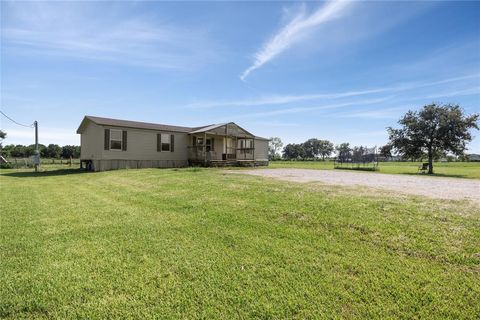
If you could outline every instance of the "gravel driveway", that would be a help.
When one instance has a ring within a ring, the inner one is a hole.
[[[231,171],[236,173],[253,175],[267,177],[296,182],[320,182],[335,185],[353,186],[358,185],[384,189],[408,194],[428,196],[434,198],[459,200],[460,199],[468,199],[480,204],[480,180],[474,180],[454,178],[448,178],[417,176],[412,176],[363,172],[358,172],[334,170],[289,169],[255,169],[251,170]]]

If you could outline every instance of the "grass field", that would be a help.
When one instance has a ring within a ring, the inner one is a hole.
[[[0,266],[0,318],[12,319],[27,318],[89,319],[106,318],[219,318],[223,319],[242,318],[435,318],[468,319],[479,318],[480,311],[480,209],[466,202],[440,201],[313,184],[294,184],[248,176],[227,174],[218,169],[144,169],[89,173],[72,170],[59,170],[35,174],[30,171],[2,170],[0,176],[1,195]]]
[[[467,178],[480,179],[480,162],[449,162],[445,163],[439,162],[435,162],[433,166],[435,174],[432,176],[448,177]],[[269,167],[274,168],[293,168],[330,170],[334,168],[333,161],[271,161]],[[421,162],[379,162],[379,171],[375,171],[378,173],[399,174],[407,174],[418,175],[418,168],[421,164]]]

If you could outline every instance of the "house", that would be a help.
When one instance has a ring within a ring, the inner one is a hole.
[[[176,167],[183,167],[191,165],[214,166],[237,165],[268,165],[268,139],[256,136],[232,122],[198,127],[185,127],[105,118],[90,116],[85,116],[76,132],[81,135],[81,167],[85,166],[88,170],[99,171],[127,168],[140,168],[159,167],[163,168]]]

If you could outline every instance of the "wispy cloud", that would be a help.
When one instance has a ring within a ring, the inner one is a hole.
[[[217,101],[202,101],[190,103],[185,106],[187,108],[199,108],[232,107],[250,106],[279,105],[308,101],[323,100],[331,100],[377,94],[382,93],[395,93],[442,85],[455,82],[472,79],[480,79],[480,74],[469,74],[433,81],[414,81],[396,84],[388,86],[367,89],[363,89],[341,92],[308,94],[294,95],[278,95],[264,96],[253,99],[223,100]],[[474,94],[478,94],[478,87],[457,90],[456,91],[428,94],[425,98],[445,97],[448,96]]]
[[[376,88],[374,89],[368,89],[364,90],[333,93],[306,94],[302,95],[276,95],[247,100],[225,101],[208,101],[191,103],[186,106],[188,108],[201,108],[224,107],[249,106],[274,105],[322,99],[328,100],[365,95],[384,92],[390,89],[388,88]]]
[[[125,8],[118,10],[112,3],[99,3],[95,9],[86,4],[73,2],[62,3],[28,2],[13,3],[8,1],[5,5],[5,9],[8,13],[2,27],[2,41],[8,44],[8,53],[14,50],[23,54],[30,54],[72,58],[86,60],[98,60],[122,64],[164,69],[192,69],[212,60],[215,55],[214,45],[207,32],[198,28],[193,28],[165,23],[158,17],[151,15],[145,15],[132,17]],[[103,15],[107,10],[109,15]]]
[[[306,14],[305,6],[302,6],[300,11],[288,24],[283,27],[270,39],[269,39],[255,55],[253,64],[242,73],[240,77],[241,80],[245,80],[250,73],[259,68],[293,45],[295,43],[317,27],[327,22],[341,17],[346,8],[351,5],[354,1],[338,0],[332,0],[309,15]]]
[[[393,96],[384,97],[371,99],[366,99],[346,102],[340,103],[336,103],[313,106],[305,107],[298,107],[288,108],[263,112],[249,113],[244,114],[236,116],[236,118],[258,118],[270,116],[293,114],[311,112],[323,110],[335,109],[340,108],[352,106],[360,107],[366,105],[372,105],[384,102],[390,100]]]
[[[480,95],[480,87],[478,86],[476,87],[469,88],[458,90],[450,91],[440,92],[426,96],[425,98],[430,99],[440,98],[449,97],[465,96],[472,95]]]
[[[373,110],[358,111],[338,113],[336,114],[330,115],[330,117],[337,118],[350,118],[373,119],[393,119],[397,118],[406,109],[403,105],[402,107],[386,108],[380,108]]]

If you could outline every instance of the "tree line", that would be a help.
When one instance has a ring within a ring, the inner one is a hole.
[[[477,112],[468,116],[458,104],[441,104],[433,103],[424,106],[418,111],[408,111],[398,122],[400,128],[387,127],[387,132],[389,136],[389,143],[379,148],[376,153],[386,158],[390,158],[395,155],[400,157],[404,160],[428,160],[428,173],[433,174],[433,160],[443,157],[451,157],[456,156],[460,160],[465,159],[466,155],[467,145],[473,138],[471,130],[479,129],[478,120],[480,116]],[[356,159],[361,154],[363,158],[373,152],[363,147],[355,147],[351,148],[349,143],[343,143],[335,147],[329,140],[321,140],[313,138],[298,144],[292,143],[285,146],[282,150],[283,144],[279,137],[270,138],[269,151],[269,158],[273,160],[280,159],[291,160],[324,159],[336,151],[338,160],[347,159]],[[283,150],[283,158],[279,155]]]
[[[269,145],[269,158],[272,160],[286,159],[287,160],[299,159],[303,160],[310,159],[321,159],[323,160],[328,157],[333,153],[334,149],[333,143],[327,140],[321,140],[316,138],[312,138],[302,143],[297,144],[293,143],[287,144],[282,150],[283,143],[279,137],[271,137]],[[281,151],[282,155],[279,155]]]
[[[334,154],[339,161],[346,161],[350,159],[354,159],[364,157],[367,152],[368,148],[363,146],[350,146],[350,143],[345,142],[335,146],[331,141],[314,138],[309,139],[302,143],[293,143],[287,144],[282,150],[283,144],[280,138],[276,137],[270,138],[269,151],[269,160],[278,160],[282,159],[287,160],[317,160],[319,159],[323,161]],[[280,156],[280,150],[282,154]]]
[[[51,158],[58,159],[62,158],[67,159],[71,157],[74,158],[80,158],[80,146],[70,145],[60,146],[56,144],[50,144],[47,146],[40,144],[38,146],[41,158]],[[34,144],[26,146],[24,145],[12,145],[0,146],[0,154],[7,158],[26,158],[34,155],[35,150],[35,146]]]
[[[72,145],[59,146],[58,144],[50,144],[46,146],[42,144],[38,144],[38,148],[40,153],[40,156],[44,158],[49,158],[58,159],[62,158],[66,159],[71,158],[80,158],[80,146]],[[36,149],[34,144],[28,145],[28,146],[19,144],[17,145],[12,144],[3,146],[2,141],[6,138],[7,134],[4,130],[0,130],[0,155],[7,158],[25,158],[30,157],[34,155]]]

